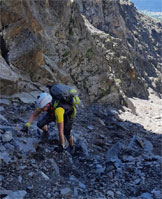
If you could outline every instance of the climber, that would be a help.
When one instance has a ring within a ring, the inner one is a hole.
[[[50,94],[46,93],[43,93],[37,98],[36,103],[37,108],[36,109],[31,115],[28,121],[25,125],[21,130],[21,132],[27,133],[30,126],[35,119],[40,113],[45,112],[46,112],[38,122],[37,125],[39,128],[43,130],[42,139],[43,143],[47,141],[49,136],[48,129],[48,124],[53,121],[57,123],[59,139],[59,146],[55,148],[56,153],[57,152],[63,152],[65,148],[65,144],[64,135],[69,143],[69,147],[71,154],[74,154],[75,150],[74,140],[73,137],[70,132],[71,132],[74,116],[75,118],[76,112],[75,107],[68,103],[64,102],[58,102],[57,100],[57,104]]]

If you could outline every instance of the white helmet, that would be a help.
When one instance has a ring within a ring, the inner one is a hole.
[[[44,93],[40,94],[40,95],[36,101],[36,104],[38,108],[42,108],[46,106],[46,105],[52,101],[52,96],[50,94],[46,93]]]

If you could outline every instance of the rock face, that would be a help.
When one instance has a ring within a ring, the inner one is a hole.
[[[133,96],[147,98],[148,94],[147,87],[149,86],[159,92],[162,92],[161,88],[162,48],[162,23],[142,15],[135,8],[132,3],[126,0],[104,0],[100,1],[96,0],[64,0],[60,1],[56,0],[43,0],[39,1],[29,0],[0,0],[1,12],[1,22],[0,29],[1,47],[0,66],[2,70],[1,79],[1,94],[12,94],[16,92],[26,92],[38,90],[39,86],[57,82],[61,82],[71,84],[75,84],[80,90],[83,96],[86,96],[87,101],[94,102],[98,101],[116,104],[122,103],[125,96],[131,97]],[[7,73],[11,75],[6,76]]]

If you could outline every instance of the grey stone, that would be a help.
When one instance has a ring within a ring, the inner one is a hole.
[[[106,154],[106,163],[107,163],[111,162],[115,164],[116,168],[121,167],[122,167],[122,163],[120,159],[118,158],[118,154],[123,147],[123,144],[120,142],[118,142],[112,146],[111,146],[110,150],[109,148]]]
[[[138,146],[142,148],[144,148],[144,143],[142,139],[138,136],[135,135],[135,137],[134,135],[130,142],[128,146],[128,149],[132,149],[137,146],[138,148]]]
[[[15,94],[11,97],[14,98],[16,98],[23,102],[24,103],[34,103],[35,101],[35,97],[34,97],[29,93],[17,93],[19,94]]]
[[[86,189],[86,185],[79,181],[78,184],[79,182],[79,187],[82,189]]]
[[[77,187],[74,187],[74,196],[77,197],[78,197],[78,191]]]
[[[4,152],[0,152],[0,159],[3,160],[7,165],[10,161],[11,163],[11,156],[9,154],[9,152],[8,154],[5,150]]]
[[[133,183],[137,185],[138,184],[142,181],[141,180],[140,178],[137,178]]]
[[[24,199],[24,198],[27,193],[26,191],[22,190],[18,191],[16,191],[9,194],[7,194],[9,195],[4,198],[5,199]]]
[[[107,195],[113,198],[114,198],[114,192],[110,190],[108,192],[107,190]]]
[[[0,129],[2,129],[6,131],[12,131],[15,127],[8,125],[0,125]]]
[[[49,160],[52,165],[52,166],[54,169],[56,173],[56,175],[60,176],[60,173],[59,168],[55,161],[52,159]]]
[[[106,126],[104,121],[103,120],[99,118],[99,120],[97,121],[99,121],[101,125]]]
[[[0,145],[0,152],[2,152],[6,151],[6,147],[5,149],[4,145]]]
[[[4,178],[3,175],[0,175],[0,182],[3,181]]]
[[[22,183],[22,176],[18,176],[18,182],[21,183]]]
[[[151,192],[154,196],[156,199],[161,199],[162,197],[162,195],[161,190],[155,189],[154,188]]]
[[[144,150],[149,153],[152,153],[153,149],[153,146],[151,142],[145,139],[144,142]]]
[[[117,143],[110,147],[112,148],[108,149],[106,156],[106,161],[109,162],[115,162],[117,158],[118,160],[118,157],[117,156],[122,147],[121,142],[119,142]]]
[[[86,185],[79,181],[76,177],[72,175],[71,177],[70,175],[70,180],[73,181],[77,182],[80,188],[82,189],[86,189]]]
[[[1,99],[0,97],[0,104],[2,104],[9,105],[10,103],[11,102],[7,99]]]
[[[79,142],[78,146],[80,146],[81,147],[83,152],[86,156],[88,158],[89,158],[89,154],[87,146],[86,141],[80,139]]]
[[[49,192],[47,195],[48,198],[51,198],[51,194]]]
[[[114,168],[113,164],[108,163],[106,166],[106,171],[109,172],[115,169],[115,166]]]
[[[44,172],[40,171],[41,176],[47,181],[50,179]]]
[[[32,152],[36,152],[35,147],[39,141],[35,138],[16,138],[18,139],[14,140],[14,144],[13,142],[14,146],[18,149],[17,150],[21,151],[25,153]]]
[[[0,120],[5,121],[3,122],[7,122],[7,120],[4,116],[0,114]]]
[[[71,195],[72,194],[72,190],[69,188],[62,188],[60,191],[61,195],[65,197],[67,197]]]
[[[87,127],[89,130],[93,130],[95,128],[93,126],[89,125]]]
[[[5,143],[4,145],[6,149],[8,149],[10,151],[14,151],[15,147],[11,144],[13,143]]]
[[[32,173],[31,171],[29,174],[28,172],[28,176],[33,177],[34,175],[33,171]]]
[[[2,187],[0,189],[0,196],[4,195],[8,195],[8,194],[12,193],[12,190],[7,190]]]
[[[5,134],[2,135],[2,141],[5,142],[9,142],[13,139],[12,132],[10,131],[6,131]]]
[[[139,196],[143,199],[153,199],[152,195],[150,193],[146,192],[147,193],[143,193]]]
[[[131,111],[134,115],[138,114],[136,112],[136,108],[133,103],[131,99],[126,97],[124,97],[125,102],[127,107],[132,110]]]
[[[99,174],[103,173],[105,171],[105,167],[102,167],[102,165],[98,165],[100,164],[96,165],[96,173]]]
[[[0,106],[0,112],[5,110],[4,107]]]
[[[27,190],[29,191],[33,190],[33,185],[29,186],[27,186]]]
[[[122,158],[123,161],[126,162],[134,162],[135,158],[131,156],[124,155]]]
[[[114,175],[113,176],[113,172],[108,172],[107,175],[110,179],[113,179]]]

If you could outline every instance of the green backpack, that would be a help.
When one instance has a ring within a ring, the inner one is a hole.
[[[77,90],[73,87],[68,85],[65,85],[60,83],[52,86],[49,86],[49,89],[50,93],[54,100],[62,102],[64,102],[68,103],[72,105],[79,105],[80,103],[80,98],[79,98]]]

